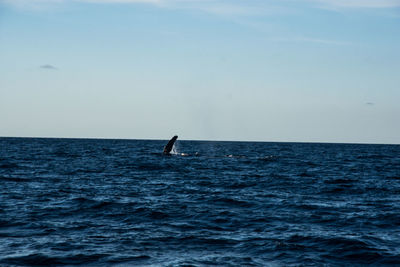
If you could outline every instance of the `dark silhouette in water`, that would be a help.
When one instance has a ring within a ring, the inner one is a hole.
[[[0,138],[0,266],[69,266],[73,265],[92,266],[220,266],[294,266],[298,265],[325,266],[400,266],[399,204],[400,174],[400,145],[374,145],[352,144],[243,142],[195,141],[179,140],[179,149],[188,153],[175,153],[175,146],[168,156],[161,152],[170,140],[111,140],[89,139]]]
[[[167,144],[164,148],[164,149],[163,153],[169,155],[172,149],[174,144],[178,137],[176,134]]]

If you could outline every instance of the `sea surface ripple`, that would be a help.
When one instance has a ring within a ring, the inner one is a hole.
[[[178,141],[175,155],[163,156],[162,150],[167,141],[130,140],[7,138],[0,138],[0,266],[64,265],[103,266],[326,266],[400,265],[400,145],[235,142]]]

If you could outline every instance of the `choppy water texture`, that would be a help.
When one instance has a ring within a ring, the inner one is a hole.
[[[223,142],[178,141],[178,152],[189,154],[165,156],[161,153],[166,141],[56,139],[0,138],[0,266],[38,265],[149,266],[277,266],[300,265],[400,265],[400,146],[390,145]]]

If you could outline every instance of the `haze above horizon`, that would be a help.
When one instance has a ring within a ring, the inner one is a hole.
[[[23,137],[42,137],[144,139],[168,139],[176,134],[185,139],[296,142],[376,143],[400,144],[400,23],[400,1],[396,0],[279,0],[77,0],[0,0],[0,136]]]

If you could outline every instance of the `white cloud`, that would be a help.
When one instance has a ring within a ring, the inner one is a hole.
[[[333,7],[342,8],[387,8],[400,7],[400,0],[310,0],[313,2],[319,3],[325,5]]]
[[[281,3],[283,1],[292,1],[290,0],[283,0],[279,1],[275,0],[201,0],[0,0],[0,3],[4,3],[21,8],[33,8],[38,9],[58,6],[62,4],[73,3],[111,4],[150,4],[161,8],[184,9],[200,10],[209,13],[221,15],[262,15],[269,14],[274,11],[280,11],[283,7]]]
[[[271,38],[271,41],[281,42],[294,43],[292,42],[299,43],[312,43],[324,45],[344,46],[349,46],[354,45],[354,43],[343,41],[327,39],[308,37],[303,37],[299,36],[301,37],[289,37],[283,38],[281,37]]]
[[[98,3],[147,3],[156,4],[162,2],[162,0],[72,0],[70,1],[81,2]]]
[[[37,8],[53,6],[61,4],[77,2],[99,4],[133,4],[138,3],[151,4],[160,7],[182,9],[196,9],[211,13],[222,15],[257,15],[270,14],[274,11],[289,8],[292,4],[297,5],[302,4],[300,3],[315,5],[322,8],[382,8],[389,8],[400,7],[400,0],[0,0],[0,3],[4,3],[24,8]]]
[[[75,2],[98,3],[145,3],[156,4],[160,2],[162,0],[0,0],[0,3],[4,3],[10,5],[15,6],[19,8],[39,8],[53,6],[70,2]]]

